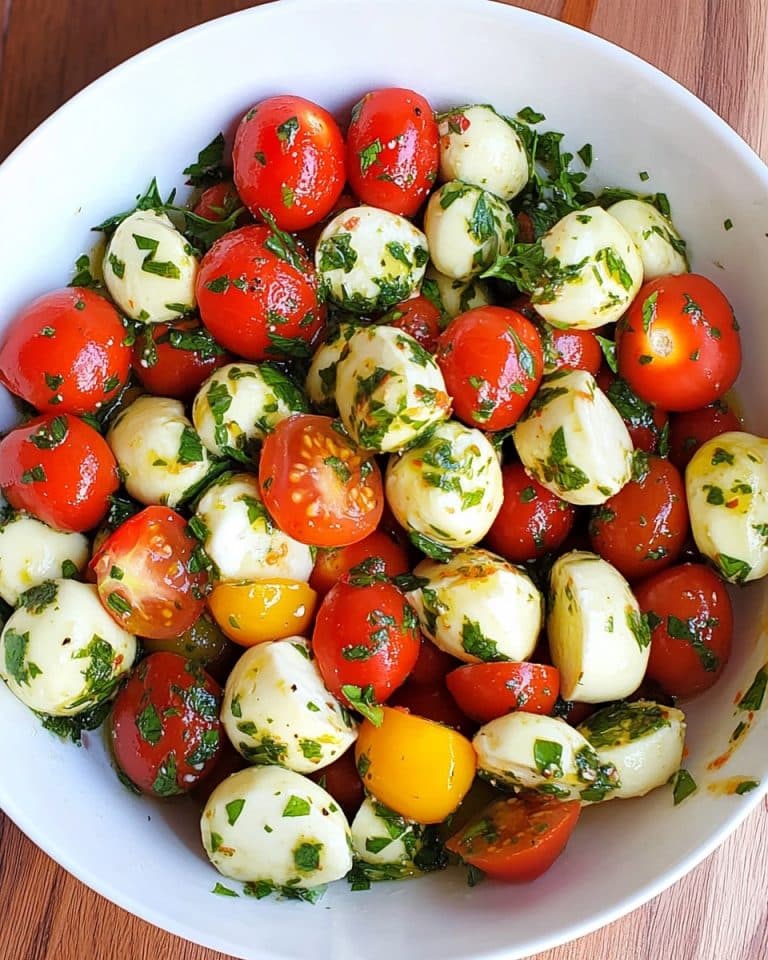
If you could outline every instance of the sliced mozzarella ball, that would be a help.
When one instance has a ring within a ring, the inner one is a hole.
[[[269,364],[243,363],[228,364],[218,369],[203,383],[194,400],[192,410],[193,423],[205,447],[216,456],[236,455],[237,459],[249,461],[248,450],[254,441],[261,441],[280,421],[295,413],[308,411],[308,405],[303,392],[288,376]]]
[[[715,564],[720,574],[731,583],[742,583],[760,578],[768,574],[768,440],[742,431],[732,431],[718,436],[704,443],[696,452],[686,468],[686,492],[693,535],[698,549]]]
[[[307,582],[314,566],[311,548],[291,538],[276,527],[262,502],[257,479],[252,474],[240,473],[223,477],[211,485],[199,501],[196,512],[197,524],[206,553],[216,567],[220,580],[226,581],[286,579]]]
[[[351,322],[342,322],[332,337],[318,347],[312,358],[305,382],[305,389],[309,400],[316,409],[332,414],[337,412],[335,395],[337,366],[349,340],[360,326]]]
[[[646,282],[656,277],[687,272],[689,267],[685,251],[685,245],[671,221],[661,213],[650,203],[635,199],[625,199],[607,208],[607,212],[621,223],[637,247],[642,261],[644,278]]]
[[[552,325],[568,328],[592,329],[618,320],[635,297],[643,281],[643,263],[633,240],[619,221],[599,207],[591,207],[580,211],[569,213],[542,236],[541,243],[546,257],[557,262],[557,266],[542,284],[533,291],[532,300],[538,313]]]
[[[621,783],[620,787],[609,795],[607,799],[637,797],[667,783],[672,775],[680,768],[683,754],[686,726],[684,714],[680,710],[647,701],[638,701],[631,703],[617,703],[597,711],[576,728],[590,743],[603,763],[611,764],[617,769]]]
[[[401,454],[390,457],[386,473],[386,498],[398,522],[408,530],[425,536],[451,548],[463,548],[479,542],[489,530],[501,507],[503,500],[502,472],[495,450],[485,435],[456,421],[447,421],[437,425],[425,440]]]
[[[126,489],[132,497],[144,504],[163,504],[173,508],[179,504],[195,486],[205,478],[211,466],[208,450],[203,445],[190,420],[186,417],[183,404],[175,399],[144,395],[139,397],[119,414],[107,434],[107,440],[117,460]]]
[[[404,217],[367,205],[344,210],[328,223],[319,237],[315,255],[315,263],[323,285],[330,300],[340,306],[355,313],[382,311],[411,296],[419,289],[428,259],[427,240],[423,233]]]
[[[336,371],[336,401],[343,424],[359,446],[379,452],[390,452],[401,449],[415,439],[430,426],[447,418],[451,409],[442,374],[434,358],[409,335],[392,326],[371,326],[356,331],[348,341],[346,352],[339,361]]]
[[[524,188],[529,178],[529,163],[526,150],[516,130],[491,107],[484,105],[474,105],[449,111],[439,122],[440,142],[440,163],[439,172],[441,180],[458,180],[478,186],[506,200],[512,199]]]
[[[438,272],[431,263],[427,268],[421,291],[437,306],[444,318],[451,319],[463,312],[492,303],[491,293],[487,282],[476,277],[469,280],[457,280]]]
[[[584,736],[561,719],[518,711],[496,719],[481,727],[472,742],[478,757],[478,773],[493,784],[508,788],[531,789],[563,799],[599,800],[613,792],[620,784],[616,768],[600,759]]]
[[[481,273],[493,264],[498,256],[506,255],[514,242],[516,231],[514,217],[508,205],[491,193],[478,187],[455,180],[445,184],[431,195],[425,212],[424,225],[431,259],[438,271],[453,279],[464,280]]]
[[[621,699],[634,692],[644,677],[650,653],[650,631],[639,610],[639,606],[624,577],[610,564],[595,554],[584,551],[573,551],[558,558],[550,573],[550,602],[547,626],[552,662],[560,670],[561,694],[564,699],[592,703]]]
[[[336,760],[354,743],[357,733],[355,724],[326,688],[311,654],[308,642],[300,636],[262,643],[245,650],[227,679],[220,719],[233,745],[249,762],[257,764],[279,764],[301,773],[322,768]]]
[[[221,874],[241,881],[267,884],[278,890],[283,887],[308,889],[339,879],[352,867],[349,826],[343,813],[333,799],[321,786],[295,772],[279,767],[250,767],[230,775],[218,785],[209,798],[202,813],[200,824],[203,845],[212,863]]]
[[[13,512],[6,515],[0,522],[0,597],[7,603],[14,606],[23,592],[48,580],[76,575],[84,569],[89,557],[88,541],[82,534],[57,531],[35,518],[21,513]]]
[[[371,871],[373,875],[382,879],[396,879],[414,875],[421,872],[414,862],[414,858],[422,846],[421,825],[404,818],[371,797],[367,797],[360,807],[351,825],[351,835],[353,850],[356,859],[377,869]]]
[[[541,484],[567,502],[579,505],[601,504],[618,492],[631,479],[633,444],[627,429],[619,413],[588,372],[574,369],[563,376],[556,376],[543,382],[527,411],[515,427],[514,442],[518,454],[527,472]]]
[[[530,578],[519,568],[484,550],[466,550],[455,554],[447,564],[425,559],[414,570],[415,575],[427,581],[422,587],[407,593],[407,599],[417,613],[422,630],[444,651],[468,663],[497,660],[526,660],[534,650],[542,623],[542,597]]]
[[[132,319],[148,323],[172,321],[196,307],[195,284],[198,262],[193,249],[183,235],[177,230],[166,214],[151,210],[138,211],[130,215],[118,225],[107,245],[103,263],[103,275],[108,291],[120,309]]]
[[[73,716],[92,708],[115,694],[119,679],[132,668],[136,653],[136,638],[119,627],[103,607],[95,585],[59,578],[40,584],[22,597],[22,605],[9,618],[0,637],[0,674],[16,697],[33,710],[57,716]]]

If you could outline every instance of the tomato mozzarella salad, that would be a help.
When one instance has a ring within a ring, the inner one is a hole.
[[[250,893],[314,900],[326,883],[346,876],[355,890],[464,862],[474,880],[532,881],[561,854],[584,805],[640,796],[672,780],[676,803],[696,787],[681,766],[686,732],[685,701],[715,684],[729,658],[734,624],[727,586],[768,574],[768,441],[746,432],[727,401],[742,362],[738,323],[724,294],[712,280],[692,272],[665,195],[586,187],[592,146],[570,153],[531,107],[511,118],[479,103],[436,113],[425,97],[406,89],[380,89],[364,94],[341,126],[323,107],[297,96],[271,96],[244,113],[230,152],[219,134],[184,172],[195,191],[186,207],[162,198],[155,180],[132,208],[98,225],[107,243],[94,262],[82,255],[70,286],[43,295],[9,319],[0,348],[0,381],[23,403],[23,420],[0,440],[0,588],[5,622],[0,639],[0,677],[50,730],[74,738],[104,722],[116,769],[128,788],[161,799],[191,792],[201,805],[201,842],[215,869]]]

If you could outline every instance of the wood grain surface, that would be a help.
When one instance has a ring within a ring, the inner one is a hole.
[[[148,45],[206,19],[255,4],[227,0],[0,0],[0,159],[66,99],[108,69]],[[516,4],[592,30],[651,61],[697,94],[730,123],[765,160],[768,153],[768,0],[525,0]],[[639,910],[585,938],[536,956],[535,960],[765,960],[768,954],[768,805],[764,801],[720,849],[683,880]],[[78,883],[32,844],[0,812],[0,959],[18,960],[221,960],[221,955],[175,938],[133,917]]]

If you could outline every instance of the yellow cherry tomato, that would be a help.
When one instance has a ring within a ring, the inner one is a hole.
[[[360,727],[356,747],[357,768],[367,789],[382,803],[407,818],[423,823],[439,823],[456,809],[472,785],[477,765],[476,754],[469,740],[451,728],[401,710],[384,706],[382,724],[378,728],[366,719]]]
[[[250,646],[267,641],[281,639],[289,636],[305,634],[311,624],[318,595],[307,583],[283,579],[275,580],[223,583],[214,588],[208,599],[210,611],[223,632],[233,641],[243,646]]]

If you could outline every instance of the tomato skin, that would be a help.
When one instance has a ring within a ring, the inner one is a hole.
[[[260,643],[292,636],[304,636],[313,619],[317,597],[314,591],[304,582],[283,579],[235,582],[225,582],[215,585],[208,599],[208,606],[215,620],[227,637],[240,646],[247,647]]]
[[[483,724],[515,710],[531,713],[551,715],[558,697],[560,686],[560,675],[556,667],[526,662],[472,663],[459,667],[446,676],[446,686],[462,711],[478,723]]]
[[[340,806],[351,823],[364,799],[365,795],[363,784],[356,767],[354,754],[354,750],[348,750],[329,765],[319,770],[308,773],[308,777],[323,786]]]
[[[341,132],[333,117],[319,105],[297,96],[281,95],[263,100],[246,113],[238,126],[233,147],[234,180],[240,197],[255,217],[264,209],[270,213],[280,229],[292,232],[305,229],[322,220],[336,204],[345,183],[344,143]]]
[[[296,247],[290,252],[291,262],[286,261],[269,249],[270,238],[275,238],[267,226],[252,225],[229,232],[215,242],[202,259],[196,282],[196,295],[202,322],[218,343],[238,356],[251,360],[278,359],[287,355],[281,344],[286,340],[294,341],[293,355],[311,355],[310,347],[325,323],[325,308],[318,302],[318,279],[313,266],[303,251]]]
[[[10,505],[19,510],[24,510],[58,530],[70,532],[85,532],[97,526],[109,510],[109,497],[119,486],[117,463],[106,441],[95,429],[75,416],[50,414],[29,421],[9,432],[0,442],[0,490]]]
[[[425,349],[432,354],[436,351],[441,331],[441,315],[437,307],[422,294],[398,304],[385,314],[379,322],[397,327],[410,335]]]
[[[658,453],[669,418],[666,412],[639,398],[626,381],[615,375],[607,366],[603,366],[596,377],[597,383],[620,414],[630,435],[634,447],[649,453]]]
[[[560,329],[541,323],[545,328],[545,343],[548,348],[545,352],[545,374],[549,374],[557,370],[568,369],[572,370],[579,369],[585,370],[595,376],[599,370],[603,361],[603,352],[593,330],[567,329]]]
[[[686,563],[663,571],[636,585],[634,590],[642,612],[651,615],[652,633],[650,657],[646,677],[659,683],[668,695],[687,699],[707,690],[717,681],[729,659],[733,635],[733,615],[731,601],[725,585],[710,568],[702,564]]]
[[[561,499],[528,476],[520,463],[513,463],[502,466],[502,477],[504,497],[501,508],[485,538],[489,548],[514,564],[536,559],[546,553],[558,549],[570,533],[576,516],[575,508]]]
[[[461,663],[456,658],[438,648],[432,641],[422,635],[420,642],[420,648],[417,660],[408,678],[409,684],[429,687],[442,685],[448,672],[457,667]]]
[[[657,278],[645,284],[616,328],[616,354],[619,373],[641,399],[670,411],[694,410],[718,400],[733,384],[741,367],[741,348],[738,326],[729,303],[718,287],[707,278],[696,274],[682,274]]]
[[[389,706],[406,708],[411,714],[437,722],[456,730],[464,736],[469,738],[473,736],[478,727],[460,708],[443,683],[430,687],[413,682],[409,679],[397,689],[388,702]]]
[[[363,202],[410,218],[416,213],[434,185],[439,166],[439,131],[430,105],[425,98],[412,90],[403,88],[384,88],[367,93],[353,108],[347,141],[347,172],[351,189]]]
[[[222,696],[220,686],[199,666],[177,654],[163,652],[152,654],[141,661],[117,696],[112,710],[110,726],[111,742],[116,762],[125,775],[143,792],[154,796],[163,797],[186,793],[213,769],[220,752],[223,738],[219,718]]]
[[[24,308],[12,321],[0,349],[0,382],[42,412],[79,414],[96,412],[100,406],[115,399],[128,378],[131,359],[130,347],[125,344],[126,331],[115,308],[103,297],[89,289],[72,287],[45,294]]]
[[[147,653],[161,652],[165,651],[179,654],[203,667],[218,681],[223,683],[238,657],[243,652],[233,645],[223,633],[208,612],[205,609],[195,623],[180,634],[166,639],[142,638],[142,645]]]
[[[214,370],[228,363],[234,358],[216,343],[198,321],[190,318],[180,320],[172,324],[159,323],[146,326],[138,336],[133,347],[133,369],[138,379],[146,391],[158,396],[186,399],[192,397]],[[183,344],[199,342],[201,346],[196,349],[188,349]]]
[[[682,472],[698,448],[706,441],[725,432],[742,430],[741,421],[722,399],[711,405],[696,410],[674,414],[670,418],[669,445],[669,458]]]
[[[510,882],[528,882],[534,880],[548,870],[563,851],[579,818],[581,806],[578,800],[564,801],[533,795],[523,795],[494,801],[481,814],[448,840],[446,844],[447,849],[461,857],[463,861],[482,870],[493,879]]]
[[[360,541],[344,547],[318,549],[314,567],[309,582],[310,586],[321,595],[325,595],[342,576],[363,562],[376,558],[382,562],[377,567],[385,576],[392,577],[409,571],[409,561],[407,551],[401,542],[379,528]]]
[[[236,210],[243,205],[233,182],[226,180],[209,187],[203,191],[193,208],[193,213],[199,216],[212,221],[224,221]]]
[[[318,611],[312,638],[312,646],[321,675],[331,693],[348,706],[353,706],[343,691],[344,686],[371,687],[373,699],[377,704],[385,702],[392,692],[403,683],[415,664],[419,653],[420,635],[417,618],[400,590],[391,583],[381,581],[358,586],[345,575],[324,598]]]
[[[264,442],[259,463],[259,480],[263,502],[281,530],[299,541],[320,547],[343,547],[364,539],[378,526],[383,511],[384,499],[381,471],[371,455],[359,450],[346,438],[333,429],[331,417],[297,414],[280,421]]]
[[[491,431],[512,426],[520,417],[536,391],[542,378],[544,366],[543,350],[540,336],[534,325],[519,312],[502,307],[485,306],[472,309],[454,318],[440,337],[436,357],[444,376],[448,393],[453,397],[455,415],[468,425]]]

